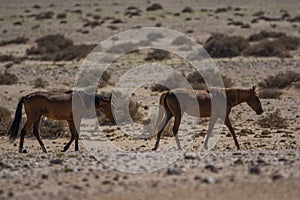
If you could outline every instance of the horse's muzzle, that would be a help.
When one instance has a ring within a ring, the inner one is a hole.
[[[255,112],[257,113],[255,114],[259,115],[263,113],[263,110],[261,109]]]

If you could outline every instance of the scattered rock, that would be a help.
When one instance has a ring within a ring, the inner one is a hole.
[[[184,155],[185,159],[192,160],[197,159],[197,154],[193,152],[186,152]]]
[[[193,11],[194,10],[190,7],[185,7],[182,11],[182,13],[192,13]]]
[[[253,166],[249,168],[249,173],[252,174],[259,175],[261,172],[260,168],[258,167],[260,166]]]
[[[273,181],[275,181],[283,178],[283,177],[280,173],[276,172],[278,173],[273,174],[271,177]]]
[[[52,11],[48,11],[46,12],[42,12],[36,15],[35,18],[37,20],[51,19],[53,17],[54,13]]]
[[[214,178],[210,177],[206,178],[205,177],[202,181],[203,183],[208,184],[215,184],[216,182],[216,180]]]
[[[182,174],[182,170],[180,168],[176,168],[170,167],[168,168],[166,173],[168,174],[166,175],[181,175]]]
[[[263,130],[261,133],[262,136],[266,136],[272,134],[272,132],[268,130]]]
[[[146,8],[146,11],[152,11],[161,10],[164,8],[160,5],[161,4],[155,3],[151,5]]]
[[[48,179],[48,175],[46,174],[42,174],[41,177],[43,179]]]
[[[206,164],[205,169],[209,170],[214,173],[218,173],[219,172],[218,168],[217,168],[213,165],[207,165]]]
[[[230,36],[222,34],[214,34],[206,41],[204,45],[204,49],[208,52],[211,57],[218,58],[229,57],[233,57],[241,55],[242,51],[248,47],[249,46],[249,42],[244,38],[240,36]]]
[[[52,159],[54,160],[50,160],[50,164],[59,165],[63,164],[63,160],[59,159]]]
[[[139,7],[132,6],[131,6],[127,8],[125,12],[125,16],[131,17],[136,16],[140,16],[142,12],[143,11],[138,8]]]

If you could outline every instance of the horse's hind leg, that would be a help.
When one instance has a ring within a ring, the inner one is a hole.
[[[156,149],[158,148],[161,136],[162,133],[165,127],[169,121],[172,117],[171,113],[167,112],[166,113],[165,119],[163,118],[159,119],[161,118],[158,119],[158,124],[160,120],[161,121],[159,125],[158,126],[158,130],[156,142],[154,148],[153,147],[152,151],[158,150]]]
[[[235,145],[239,151],[240,147],[238,141],[236,137],[235,132],[231,124],[230,120],[228,116],[226,116],[225,123],[226,127],[227,126],[231,133],[233,137],[235,144]]]
[[[78,134],[76,130],[76,128],[74,122],[75,121],[67,121],[68,123],[71,134],[71,138],[69,142],[67,143],[62,151],[63,152],[67,151],[70,146],[75,139],[77,139],[77,151],[78,149]],[[76,149],[76,140],[75,142],[75,151]]]
[[[33,125],[33,133],[36,138],[38,141],[44,153],[47,153],[47,151],[40,137],[39,126],[40,128],[40,123],[41,115],[35,122]]]
[[[173,134],[175,138],[177,146],[178,149],[181,150],[182,150],[182,148],[179,140],[178,133],[179,128],[181,121],[182,116],[180,112],[180,110],[178,113],[174,114],[175,119],[173,129]]]
[[[21,134],[19,146],[19,153],[22,153],[23,151],[24,139],[26,134],[31,127],[34,121],[34,120],[27,116],[27,120],[21,131]]]
[[[204,145],[204,149],[206,149],[207,151],[208,147],[208,141],[210,136],[211,136],[214,126],[216,122],[217,118],[213,117],[212,117],[209,123],[209,128],[208,126],[207,134],[205,138]]]

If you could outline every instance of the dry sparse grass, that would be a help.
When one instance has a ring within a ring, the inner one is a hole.
[[[18,77],[14,74],[10,73],[6,71],[5,72],[0,74],[0,85],[12,85],[17,83],[18,79]]]
[[[271,41],[266,39],[261,41],[260,42],[249,47],[244,51],[244,55],[247,56],[269,57],[291,57],[290,53],[287,51],[284,45],[276,41]]]
[[[274,99],[279,98],[282,93],[283,92],[279,89],[273,88],[271,89],[263,89],[259,91],[259,94],[260,98],[265,99]]]
[[[170,57],[170,53],[166,51],[158,49],[155,49],[148,53],[147,57],[143,60],[148,61],[157,60],[159,61],[167,59],[171,58]]]
[[[6,134],[11,122],[12,122],[11,113],[8,109],[2,106],[0,106],[0,135],[4,135]]]
[[[81,45],[74,45],[72,40],[68,39],[66,39],[63,35],[59,34],[55,34],[53,35],[47,35],[37,39],[36,41],[37,45],[37,47],[33,47],[27,50],[27,55],[36,56],[41,60],[62,61],[62,60],[69,61],[69,60],[85,58],[87,55],[96,45],[87,45],[83,44]]]
[[[28,38],[22,37],[18,37],[13,39],[8,40],[4,40],[0,41],[0,46],[2,46],[12,44],[23,44],[27,42],[28,40]]]
[[[288,71],[284,72],[281,72],[273,76],[269,76],[263,80],[263,81],[258,84],[261,88],[265,88],[268,89],[273,88],[282,89],[291,86],[293,82],[297,82],[300,81],[300,74],[293,71]]]
[[[49,83],[41,78],[40,76],[38,79],[37,77],[34,81],[34,88],[44,88],[49,85]]]
[[[258,124],[263,128],[287,128],[288,124],[286,119],[281,117],[280,115],[280,111],[278,109],[274,112],[270,113],[269,112],[266,116],[259,119]]]
[[[204,49],[208,52],[211,57],[218,58],[229,57],[233,57],[241,55],[242,51],[248,47],[249,46],[249,42],[244,38],[240,36],[230,36],[222,34],[214,34],[206,41],[204,45]]]
[[[65,137],[69,137],[70,135],[69,129],[66,121],[62,120],[51,120],[44,117],[43,117],[41,121],[40,130],[40,135],[44,138],[50,138]]]

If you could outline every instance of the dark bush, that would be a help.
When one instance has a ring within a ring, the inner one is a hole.
[[[61,50],[68,47],[73,45],[73,41],[69,39],[66,39],[63,35],[59,34],[56,34],[52,35],[47,35],[37,39],[35,42],[37,43],[39,48],[45,48],[46,52],[51,53],[56,51]]]
[[[194,10],[190,7],[185,7],[182,11],[182,13],[192,13],[193,11]]]
[[[293,82],[297,82],[300,81],[300,74],[293,71],[289,71],[285,72],[281,72],[273,76],[269,76],[263,80],[263,81],[258,84],[261,88],[267,88],[265,89],[275,88],[282,89],[292,85]]]
[[[6,135],[11,122],[12,122],[11,113],[8,109],[2,106],[0,106],[0,135]]]
[[[12,61],[16,58],[14,56],[10,55],[0,55],[0,62],[5,62]]]
[[[250,35],[248,39],[250,41],[257,41],[269,38],[278,38],[284,36],[286,36],[286,34],[282,32],[273,32],[265,31],[261,31],[261,32]]]
[[[146,8],[146,11],[154,11],[163,9],[163,8],[160,4],[156,3],[155,3],[151,5]]]
[[[281,117],[280,115],[280,111],[278,110],[276,110],[276,111],[272,113],[268,113],[266,116],[259,119],[258,123],[261,127],[266,128],[287,128],[288,124],[286,119]]]
[[[206,41],[204,45],[204,49],[208,52],[211,57],[217,58],[228,57],[232,57],[241,55],[241,52],[248,47],[249,43],[247,40],[240,36],[229,36],[222,34],[214,34]]]
[[[280,89],[274,88],[270,88],[272,89],[261,89],[259,92],[259,97],[263,99],[274,99],[279,98],[282,93]]]
[[[65,60],[65,61],[84,58],[95,46],[96,45],[84,45],[86,44],[78,45],[74,45],[72,40],[68,39],[66,39],[63,35],[59,34],[55,34],[57,35],[48,35],[40,38],[36,40],[37,46],[38,47],[33,47],[27,50],[27,54],[30,55],[39,55],[41,60],[49,60],[58,61]]]
[[[51,11],[45,11],[47,12],[42,12],[36,15],[35,18],[37,20],[51,19],[53,17],[54,13]]]
[[[23,44],[27,42],[28,40],[28,38],[22,37],[18,37],[10,40],[0,41],[0,46],[2,46],[12,44]]]
[[[132,6],[131,6],[127,8],[125,12],[125,16],[131,17],[136,16],[140,16],[142,12],[143,11],[138,8],[139,7]]]
[[[249,56],[268,57],[276,56],[277,57],[291,57],[290,53],[287,50],[285,46],[281,42],[275,41],[271,41],[266,39],[261,41],[260,42],[249,47],[244,51],[244,55]]]
[[[287,50],[296,50],[300,45],[300,38],[294,37],[284,35],[280,37],[277,40],[277,42],[282,43],[280,44],[284,45]]]
[[[152,60],[156,60],[160,61],[162,60],[169,59],[170,57],[170,53],[166,51],[158,49],[154,49],[156,50],[151,50],[153,51],[149,52],[147,56],[144,60],[148,61]]]
[[[18,77],[14,74],[12,74],[8,72],[3,72],[5,73],[1,73],[0,76],[0,85],[12,85],[17,83],[18,79]]]
[[[94,28],[98,26],[100,26],[105,22],[103,21],[93,20],[95,21],[88,21],[83,24],[83,27],[89,27]]]
[[[57,14],[56,18],[59,19],[65,19],[67,15],[66,13],[60,13],[58,14]]]
[[[49,85],[49,83],[41,78],[40,76],[38,79],[37,77],[34,81],[34,88],[44,88]]]

